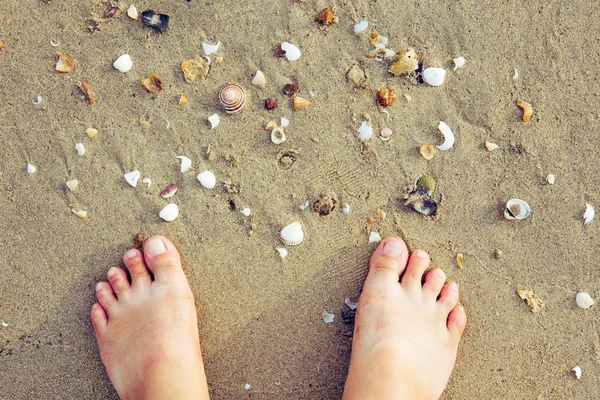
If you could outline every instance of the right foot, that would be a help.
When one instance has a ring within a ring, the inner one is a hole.
[[[179,253],[169,240],[161,236],[154,236],[146,241],[143,253],[136,249],[128,250],[122,259],[131,277],[131,284],[124,269],[114,267],[108,270],[108,282],[99,282],[96,288],[97,303],[92,306],[91,318],[99,347],[101,358],[110,379],[121,399],[209,399],[198,335],[197,318],[193,296],[182,268]]]
[[[418,250],[409,255],[405,243],[397,238],[386,238],[372,255],[370,262],[370,270],[359,299],[356,316],[350,367],[344,391],[343,400],[374,399],[438,399],[444,390],[455,362],[459,341],[466,324],[466,315],[463,308],[458,305],[458,286],[454,283],[445,283],[446,276],[442,270],[435,269],[426,274],[424,285],[421,278],[431,262],[426,252]]]

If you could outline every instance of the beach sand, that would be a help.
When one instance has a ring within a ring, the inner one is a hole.
[[[598,309],[580,310],[574,300],[580,289],[600,297],[599,221],[583,225],[584,204],[600,205],[598,37],[600,18],[599,3],[579,0],[570,2],[364,1],[141,1],[137,10],[153,9],[171,16],[170,28],[161,35],[124,14],[90,33],[90,16],[105,6],[97,1],[2,1],[2,6],[0,69],[0,188],[0,318],[9,325],[0,329],[0,399],[93,399],[116,398],[99,358],[89,315],[95,285],[130,246],[136,233],[167,235],[182,252],[184,267],[197,302],[206,371],[213,399],[337,399],[341,396],[351,349],[350,326],[341,319],[345,297],[357,298],[366,273],[368,257],[376,245],[367,243],[370,230],[403,237],[411,249],[422,248],[431,254],[433,264],[458,283],[469,320],[445,399],[590,399],[600,392],[600,353]],[[424,65],[449,69],[443,86],[433,87],[387,73],[388,64],[364,57],[372,47],[365,35],[354,35],[352,26],[364,18],[372,29],[389,38],[391,48],[414,47]],[[427,219],[402,204],[402,196],[424,173],[436,179],[436,199],[443,197],[436,220]],[[222,65],[214,62],[208,78],[194,85],[186,84],[179,67],[182,60],[202,55],[202,41],[221,42]],[[345,75],[354,64],[364,68],[374,89],[391,87],[399,97],[386,114],[379,111],[371,91],[352,88]],[[245,87],[250,100],[240,115],[226,117],[215,100],[219,87],[232,81]],[[297,219],[305,227],[306,239],[282,263],[276,253],[280,228]],[[417,153],[419,145],[442,143],[436,127],[443,119],[457,135],[454,147],[426,161]],[[158,212],[168,201],[157,195],[168,183],[177,183],[180,191],[170,200],[180,205],[180,217],[170,224],[159,220]],[[532,215],[524,221],[504,220],[504,203],[515,196],[531,204]],[[298,206],[325,193],[336,196],[339,206],[327,217]],[[367,114],[376,133],[386,125],[394,131],[390,142],[374,138],[362,144],[356,130]],[[285,144],[273,145],[264,124],[285,115],[291,120]],[[294,112],[281,87],[297,81],[303,98],[315,94],[310,107]],[[274,56],[274,47],[284,40],[299,46],[303,56],[295,63]],[[546,305],[534,314],[514,291],[531,288]],[[164,91],[152,96],[139,83],[153,71],[163,79]],[[324,30],[313,19],[326,5],[333,7],[339,21]],[[81,99],[76,85],[83,79],[93,84],[99,101],[91,106]],[[67,75],[54,72],[57,50],[72,58],[76,69]],[[112,68],[112,61],[125,52],[132,56],[134,67],[124,75]],[[216,173],[216,189],[201,188],[195,175],[206,168]],[[153,183],[129,187],[122,174],[137,169]],[[533,119],[524,123],[515,101],[521,97],[534,105]],[[293,150],[297,161],[288,169],[280,167],[277,156]],[[250,85],[256,69],[262,70],[268,81],[264,89]],[[388,217],[368,227],[367,218],[381,207]],[[192,158],[192,170],[182,175],[177,155]],[[262,103],[268,97],[278,98],[279,108],[267,112]],[[206,118],[218,111],[221,124],[211,131]],[[452,72],[452,57],[466,57],[464,68]],[[65,190],[68,178],[81,182],[76,193]],[[70,209],[88,209],[89,218],[81,221]],[[323,323],[323,310],[336,314],[334,324]],[[579,364],[584,376],[578,382],[569,370]],[[456,268],[456,253],[465,254],[464,269]],[[74,153],[78,141],[87,147],[84,157]],[[221,186],[227,180],[240,191],[232,194]],[[487,140],[501,146],[491,153],[483,147]],[[190,100],[183,108],[176,103],[181,92]],[[99,129],[97,138],[87,138],[87,127]],[[34,176],[25,173],[28,162],[38,167]],[[556,183],[549,186],[544,178],[555,173]],[[253,211],[249,218],[238,211],[246,206]],[[341,212],[342,203],[352,207],[348,216]],[[31,103],[40,94],[42,105]]]

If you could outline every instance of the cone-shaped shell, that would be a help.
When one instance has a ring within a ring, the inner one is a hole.
[[[280,239],[285,245],[289,246],[293,246],[298,245],[303,241],[304,237],[304,233],[301,224],[298,222],[293,222],[282,229],[280,233]]]
[[[236,84],[229,84],[222,87],[219,91],[218,95],[220,104],[227,114],[235,114],[240,113],[245,105],[246,100],[246,96],[245,91],[240,85]]]

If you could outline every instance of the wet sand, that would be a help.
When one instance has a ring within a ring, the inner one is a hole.
[[[584,226],[581,217],[587,203],[600,205],[598,39],[600,12],[597,2],[500,3],[356,1],[308,2],[158,1],[135,3],[140,11],[150,8],[171,15],[171,28],[162,35],[128,19],[125,13],[93,33],[88,30],[90,11],[103,9],[99,2],[4,1],[0,40],[6,46],[0,53],[0,186],[0,319],[9,325],[0,329],[0,398],[116,398],[100,362],[89,316],[95,285],[130,246],[136,233],[167,235],[181,251],[201,320],[200,332],[211,394],[214,399],[337,399],[341,395],[350,354],[349,328],[340,317],[345,297],[357,297],[367,271],[367,260],[375,245],[366,243],[371,229],[405,238],[411,249],[424,248],[451,279],[459,283],[469,321],[445,399],[590,399],[600,391],[600,350],[598,309],[580,310],[574,300],[580,289],[600,297],[599,221]],[[355,36],[351,27],[364,17],[378,33],[389,37],[391,48],[414,47],[425,65],[449,68],[443,87],[421,86],[386,73],[387,65],[364,57],[371,46],[365,36]],[[435,178],[441,202],[438,219],[428,220],[403,205],[400,198],[423,173]],[[213,66],[207,79],[194,85],[186,83],[178,66],[183,60],[202,55],[202,41],[222,41],[223,64]],[[365,68],[374,89],[389,86],[400,99],[389,108],[389,119],[378,110],[372,92],[353,89],[345,74],[355,63]],[[224,116],[215,99],[219,86],[234,81],[246,87],[251,101],[238,116]],[[304,225],[307,239],[281,263],[275,251],[279,229],[296,219]],[[441,143],[437,123],[445,120],[457,136],[454,147],[426,162],[417,152],[418,145]],[[326,217],[297,207],[325,193],[352,207],[347,216],[338,209]],[[157,195],[170,182],[181,187],[173,199],[182,211],[175,223],[162,222],[157,213],[168,202]],[[534,211],[526,221],[506,221],[502,215],[504,203],[513,196],[526,200]],[[314,91],[312,106],[294,113],[280,88],[296,80],[304,97]],[[360,142],[356,130],[367,113],[376,132],[388,125],[393,131],[392,140]],[[263,125],[284,115],[291,120],[285,144],[273,145]],[[283,40],[299,45],[303,56],[295,63],[274,57],[273,48]],[[514,291],[531,288],[545,303],[544,309],[534,314]],[[324,6],[333,6],[339,23],[324,31],[313,20]],[[153,71],[163,79],[165,90],[149,95],[138,81]],[[99,100],[93,107],[81,99],[76,86],[84,78],[97,89]],[[74,60],[76,70],[68,74],[55,73],[56,51],[63,51]],[[205,168],[215,172],[218,183],[212,192],[201,187],[194,176]],[[122,175],[137,168],[153,183],[129,187]],[[124,52],[131,55],[134,65],[125,75],[114,70],[111,63]],[[525,124],[514,102],[521,97],[533,104],[534,116]],[[287,170],[278,165],[279,152],[295,150],[296,162]],[[256,68],[264,72],[268,83],[263,90],[250,84]],[[379,207],[386,211],[386,219],[368,227],[367,220]],[[192,158],[192,170],[181,175],[177,155]],[[280,107],[270,112],[262,107],[266,97],[277,97]],[[219,111],[222,124],[210,131],[207,116]],[[221,184],[225,179],[241,186],[239,193],[228,193]],[[452,57],[466,57],[466,67],[452,72]],[[78,192],[67,192],[64,181],[75,178],[80,181]],[[90,211],[85,222],[70,212],[73,207]],[[86,155],[79,157],[73,149],[76,142],[85,143]],[[337,314],[333,324],[323,323],[322,311]],[[578,364],[584,371],[580,382],[569,371]],[[232,210],[232,206],[252,209],[250,218]],[[464,269],[456,268],[456,253],[465,254]],[[100,132],[93,140],[84,133],[90,125]],[[501,147],[492,153],[483,148],[487,140]],[[31,177],[25,172],[28,161],[39,169]],[[190,100],[183,108],[176,104],[181,92]],[[544,182],[549,173],[557,175],[554,186]],[[38,94],[44,98],[41,106],[31,104]],[[521,78],[512,81],[515,66]]]

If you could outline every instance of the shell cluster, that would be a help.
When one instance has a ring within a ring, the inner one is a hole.
[[[219,101],[221,105],[225,112],[232,115],[237,114],[241,112],[245,105],[246,99],[246,95],[245,91],[241,85],[235,84],[227,84],[220,89],[218,95]]]

